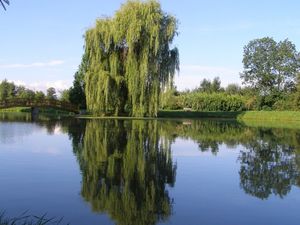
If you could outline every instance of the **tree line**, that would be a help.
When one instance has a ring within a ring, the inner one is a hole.
[[[199,111],[230,111],[253,110],[300,110],[300,55],[293,43],[287,39],[277,42],[271,36],[252,40],[244,47],[243,58],[243,70],[240,75],[243,86],[236,84],[230,84],[226,87],[222,87],[220,79],[216,78],[211,81],[204,78],[197,89],[178,92],[172,81],[176,71],[179,71],[179,50],[173,46],[173,41],[178,33],[178,20],[173,16],[163,11],[159,2],[155,0],[142,1],[130,0],[123,4],[114,16],[98,19],[93,27],[87,30],[84,37],[85,39],[84,52],[80,66],[74,77],[74,81],[72,87],[62,93],[63,99],[86,109],[93,114],[102,115],[125,115],[142,117],[147,116],[155,117],[160,109],[180,109],[189,108]],[[34,94],[28,90],[22,92],[29,96]],[[39,97],[42,93],[34,93]]]
[[[230,111],[253,110],[300,110],[300,55],[293,43],[286,39],[277,43],[273,38],[267,37],[266,38],[256,39],[249,42],[244,48],[244,53],[243,60],[244,70],[240,75],[243,86],[236,84],[229,84],[226,88],[222,87],[220,79],[217,77],[211,81],[207,79],[203,79],[198,87],[192,90],[188,90],[180,92],[174,87],[164,92],[161,97],[161,107],[164,109],[182,109],[188,107],[198,111]]]
[[[25,86],[21,85],[17,85],[13,82],[10,82],[5,79],[0,84],[0,101],[9,100],[9,99],[18,98],[26,99],[31,100],[45,100],[43,99],[58,100],[65,101],[69,102],[69,91],[67,90],[60,91],[60,96],[58,97],[57,93],[55,88],[51,87],[48,88],[45,93],[42,91],[35,91],[25,87]]]
[[[97,20],[95,26],[87,31],[85,37],[85,50],[80,67],[76,74],[73,86],[70,90],[70,101],[88,109],[91,113],[104,115],[111,114],[125,114],[133,116],[156,116],[159,109],[179,109],[190,108],[197,111],[230,111],[253,110],[300,110],[300,57],[295,45],[287,39],[277,42],[272,38],[268,37],[252,40],[244,47],[243,64],[244,70],[239,74],[243,85],[231,84],[222,88],[220,79],[216,77],[212,81],[204,78],[196,89],[179,92],[174,85],[173,78],[175,71],[179,69],[179,54],[177,48],[171,49],[170,45],[177,33],[177,19],[161,11],[158,1],[150,0],[145,2],[135,1],[129,1],[123,5],[114,17]]]

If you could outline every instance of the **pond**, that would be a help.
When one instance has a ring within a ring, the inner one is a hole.
[[[300,218],[299,208],[300,202],[300,130],[294,129],[248,127],[235,121],[217,120],[120,120],[104,119],[100,120],[58,119],[41,118],[32,122],[30,115],[23,114],[17,115],[0,114],[0,210],[5,211],[8,216],[16,216],[27,210],[33,215],[42,215],[46,213],[51,217],[64,217],[64,221],[73,225],[116,224],[120,225],[189,224],[213,224],[248,225],[259,224],[286,225],[299,224]]]

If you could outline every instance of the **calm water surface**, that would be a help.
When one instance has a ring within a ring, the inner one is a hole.
[[[51,216],[64,217],[64,221],[74,225],[114,224],[123,225],[185,224],[246,225],[260,224],[285,225],[300,224],[300,130],[292,129],[276,129],[247,127],[235,122],[211,120],[80,120],[73,119],[50,120],[46,118],[33,122],[28,115],[9,116],[5,114],[0,114],[0,211],[5,210],[8,216],[16,216],[28,209],[34,216],[46,213]]]

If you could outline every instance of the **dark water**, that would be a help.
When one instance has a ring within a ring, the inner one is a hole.
[[[64,221],[76,225],[113,224],[125,225],[178,224],[211,224],[248,225],[258,224],[287,225],[300,223],[300,130],[292,129],[276,129],[247,127],[235,122],[211,120],[161,120],[77,120],[63,119],[59,120],[43,118],[39,121],[31,122],[30,116],[24,115],[16,116],[0,115],[0,209],[5,210],[7,215],[14,216],[28,210],[31,214],[40,215],[46,213],[50,216],[64,217]]]

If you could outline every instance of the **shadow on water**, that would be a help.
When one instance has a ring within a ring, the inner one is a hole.
[[[196,143],[200,152],[210,152],[215,155],[219,154],[221,145],[225,145],[227,150],[232,149],[239,149],[238,155],[240,186],[245,193],[260,199],[267,199],[271,196],[277,196],[283,198],[288,195],[293,186],[300,186],[300,130],[295,129],[267,128],[260,128],[248,127],[242,124],[231,121],[205,120],[146,120],[90,120],[62,119],[60,120],[38,121],[34,123],[47,128],[50,135],[54,126],[60,126],[62,131],[68,134],[72,141],[73,151],[76,157],[82,174],[81,195],[84,200],[89,203],[93,211],[107,214],[119,225],[152,224],[167,220],[172,214],[173,203],[177,201],[170,196],[169,189],[175,185],[177,165],[172,158],[172,145],[177,138],[191,140]]]

